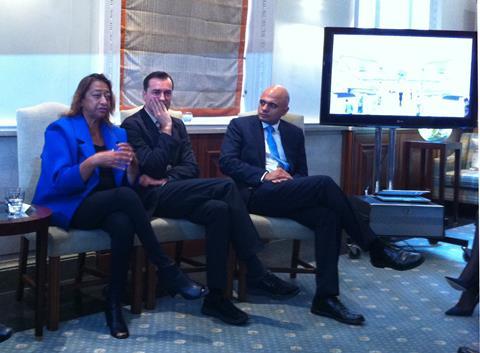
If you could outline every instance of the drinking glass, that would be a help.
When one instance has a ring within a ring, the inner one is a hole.
[[[122,164],[114,167],[117,169],[124,170],[126,170],[128,167],[129,163],[125,163],[127,164]],[[121,147],[118,145],[117,144],[114,148],[114,150],[116,153],[121,151]]]
[[[191,122],[193,118],[193,116],[192,112],[185,112],[182,114],[182,118],[183,122]]]
[[[25,191],[21,188],[15,187],[7,188],[5,192],[5,200],[7,204],[8,212],[9,217],[17,217],[21,216],[22,212],[22,208],[25,195]]]

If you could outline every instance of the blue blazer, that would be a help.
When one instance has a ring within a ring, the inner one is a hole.
[[[241,190],[245,188],[257,186],[261,183],[261,178],[266,171],[265,166],[265,142],[263,128],[260,119],[256,116],[239,117],[231,120],[226,132],[221,149],[220,158],[219,162],[221,171],[228,176],[232,177]],[[285,121],[281,120],[279,124],[279,130],[284,151],[288,162],[291,168],[289,172],[293,177],[308,176],[308,171],[305,151],[304,136],[302,130],[294,125]]]
[[[99,181],[99,172],[98,167],[86,182],[81,178],[79,165],[86,159],[95,153],[93,142],[85,119],[81,114],[73,117],[62,117],[49,125],[46,130],[44,147],[41,156],[41,172],[34,197],[33,203],[50,208],[52,212],[52,224],[68,229],[72,216],[83,200],[95,188]],[[126,142],[126,133],[124,129],[104,123],[100,126],[106,149],[113,149],[118,142]],[[124,179],[125,171],[113,168],[114,179],[117,186],[121,185]]]

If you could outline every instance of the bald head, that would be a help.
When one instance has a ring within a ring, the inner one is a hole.
[[[270,124],[276,124],[280,119],[284,115],[288,112],[289,108],[289,94],[286,88],[280,85],[274,85],[264,90],[260,98],[258,109],[258,115],[261,121]]]

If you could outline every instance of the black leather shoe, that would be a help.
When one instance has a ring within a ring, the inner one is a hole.
[[[107,306],[105,310],[106,321],[108,326],[109,326],[111,335],[115,338],[120,339],[125,339],[129,337],[129,333],[127,325],[124,320],[120,304],[107,303]]]
[[[370,262],[375,267],[381,268],[388,267],[400,271],[412,269],[421,265],[424,261],[424,256],[420,253],[405,251],[389,243],[378,240],[372,244],[370,251]]]
[[[468,347],[463,346],[458,348],[457,353],[479,353],[479,351],[473,349]]]
[[[165,282],[165,286],[167,291],[172,297],[179,294],[185,299],[191,300],[198,299],[207,295],[209,292],[208,288],[192,280],[179,270],[174,278]]]
[[[12,336],[13,330],[10,328],[2,324],[0,324],[0,342],[2,342],[6,340]]]
[[[204,299],[201,311],[204,315],[215,317],[228,324],[235,325],[243,325],[247,323],[250,317],[244,312],[236,307],[229,299],[222,297],[209,295]]]
[[[361,325],[365,320],[363,316],[364,315],[353,313],[343,305],[336,296],[324,298],[316,297],[315,295],[311,308],[311,313],[317,315],[326,317],[331,318],[340,322],[352,325]]]
[[[297,295],[300,291],[299,287],[293,284],[287,282],[281,279],[270,272],[266,272],[266,273],[261,279],[254,281],[247,279],[248,291],[253,294],[260,295],[268,296],[275,299],[285,299],[293,297]]]

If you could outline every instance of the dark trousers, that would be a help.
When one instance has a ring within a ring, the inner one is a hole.
[[[279,183],[265,182],[253,190],[248,201],[248,208],[251,213],[269,216],[286,217],[294,220],[312,229],[315,233],[315,256],[318,272],[316,277],[317,295],[325,297],[334,295],[338,295],[338,259],[340,248],[342,228],[363,250],[367,250],[376,236],[367,224],[358,220],[346,196],[336,183],[329,176],[308,176]]]
[[[161,273],[167,277],[176,275],[170,272],[178,271],[169,257],[165,255],[158,242],[151,226],[149,218],[137,193],[128,187],[119,187],[109,190],[96,192],[88,196],[81,204],[72,218],[71,227],[86,230],[100,228],[107,232],[111,238],[111,262],[110,297],[115,300],[119,300],[124,289],[128,273],[130,255],[132,250],[135,233],[145,248],[148,258],[160,271],[168,269],[167,273]]]
[[[169,182],[163,186],[153,188],[154,195],[149,195],[150,204],[153,197],[156,206],[153,214],[160,217],[185,218],[191,221],[206,226],[207,285],[211,288],[224,289],[226,286],[228,250],[231,242],[239,258],[247,263],[263,246],[256,230],[251,220],[247,209],[235,184],[229,179],[189,179],[185,180]],[[251,272],[262,272],[264,268],[259,268]],[[249,271],[253,270],[249,266]]]

